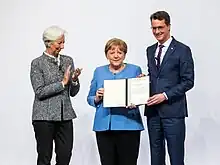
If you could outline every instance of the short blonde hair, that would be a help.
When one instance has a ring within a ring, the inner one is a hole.
[[[58,26],[54,25],[49,27],[43,32],[43,41],[46,47],[49,47],[50,43],[56,40],[61,37],[61,36],[66,34],[66,31]]]
[[[105,55],[107,55],[107,53],[112,47],[113,46],[119,46],[119,49],[124,52],[125,55],[127,52],[127,43],[126,45],[125,41],[122,40],[117,38],[113,38],[111,39],[107,42],[105,46],[105,50],[103,51],[105,51]]]

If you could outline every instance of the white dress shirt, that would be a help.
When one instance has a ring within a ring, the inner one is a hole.
[[[170,37],[166,42],[162,44],[164,47],[163,46],[162,51],[160,59],[160,64],[161,64],[167,50],[169,46],[172,41],[172,37]],[[159,42],[157,45],[156,53],[155,51],[155,57],[157,57],[159,50],[159,45],[161,45]]]
[[[59,67],[60,65],[60,55],[59,53],[57,57],[56,57],[47,53],[48,52],[44,52],[44,54],[48,55],[49,57],[54,58],[58,65]]]
[[[164,47],[162,49],[160,60],[160,65],[162,62],[164,57],[167,50],[170,45],[170,44],[172,41],[172,37],[170,37],[166,42],[162,44]],[[158,42],[157,48],[155,53],[155,57],[157,57],[159,50],[159,45],[162,45]],[[167,101],[168,99],[168,98],[165,92],[163,92],[163,93],[165,97]],[[157,62],[157,61],[155,58],[156,62]]]

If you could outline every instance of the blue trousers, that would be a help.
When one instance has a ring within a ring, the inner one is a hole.
[[[165,140],[166,140],[168,152],[170,160],[171,165],[184,165],[184,151],[185,131],[185,118],[160,118],[157,114],[156,116],[152,116],[147,118],[147,122],[149,137],[150,142],[151,160],[151,165],[165,165]]]

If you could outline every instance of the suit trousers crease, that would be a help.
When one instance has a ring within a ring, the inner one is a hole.
[[[37,150],[38,156],[37,161],[37,165],[51,165],[51,161],[53,148],[53,140],[55,145],[56,161],[56,165],[69,165],[70,159],[71,159],[73,144],[73,124],[72,120],[62,121],[43,121],[35,120],[34,119],[33,124],[37,146]]]
[[[141,131],[130,131],[125,130],[127,131],[104,131],[96,132],[96,138],[100,157],[101,163],[103,165],[137,165],[138,153],[139,155],[140,137]]]
[[[148,130],[150,143],[151,157],[151,165],[165,165],[165,141],[166,139],[168,153],[169,155],[171,165],[184,165],[184,151],[185,131],[185,118],[161,118],[158,116],[148,117],[147,120]]]

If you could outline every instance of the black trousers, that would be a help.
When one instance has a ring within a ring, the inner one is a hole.
[[[96,132],[96,138],[100,157],[102,165],[136,165],[137,163],[138,156],[139,152],[140,140],[140,131],[102,131],[100,132]]]
[[[56,165],[69,165],[70,159],[71,159],[73,144],[73,125],[72,120],[67,120],[69,121],[33,121],[33,125],[37,144],[37,150],[38,156],[37,161],[37,165],[51,165],[51,161],[53,148],[53,140],[55,144],[56,161]]]

